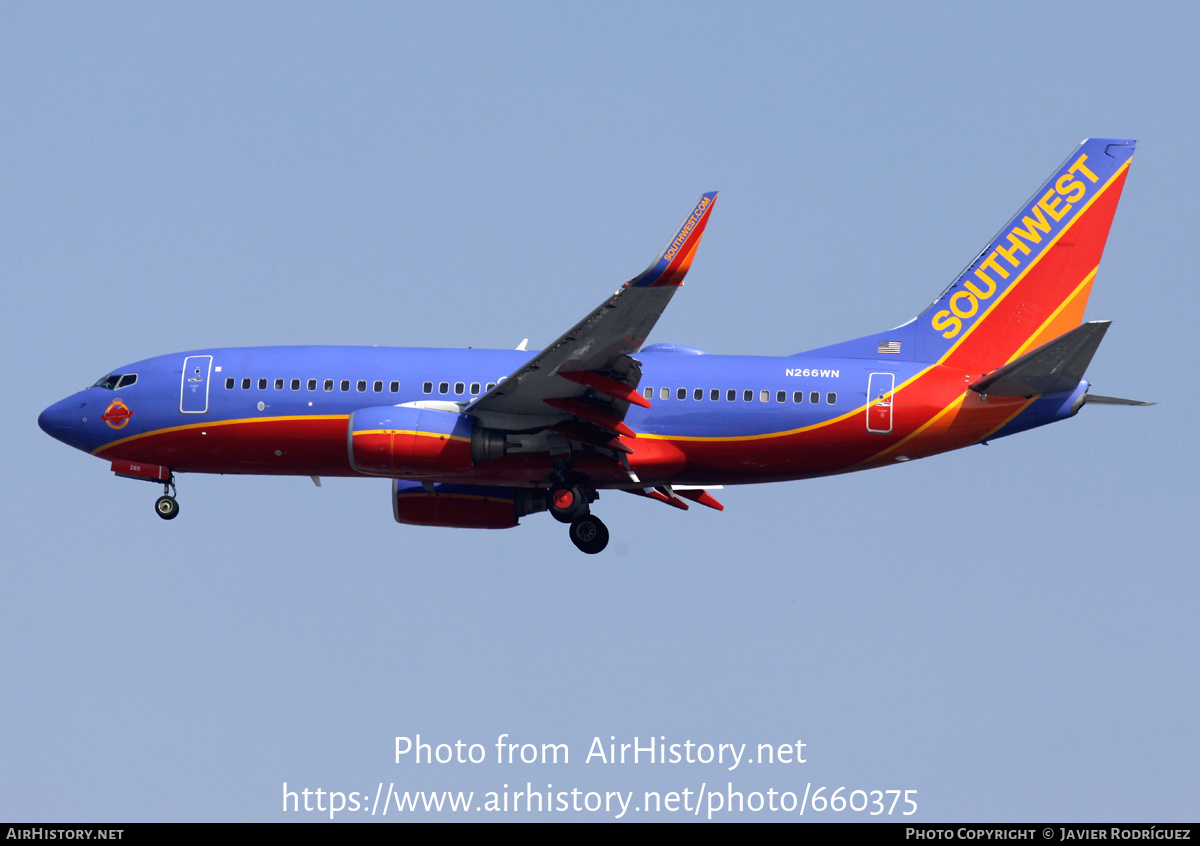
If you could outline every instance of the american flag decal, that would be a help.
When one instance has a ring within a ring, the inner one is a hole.
[[[901,346],[900,342],[894,341],[888,341],[886,342],[880,342],[878,346],[878,354],[900,354]]]

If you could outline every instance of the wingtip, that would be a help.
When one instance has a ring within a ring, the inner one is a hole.
[[[660,287],[681,285],[687,272],[706,225],[718,192],[713,191],[702,194],[691,212],[675,235],[647,270],[627,284],[632,287]]]

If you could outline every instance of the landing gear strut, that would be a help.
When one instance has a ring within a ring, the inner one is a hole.
[[[571,479],[569,462],[558,462],[550,478],[551,486],[546,493],[546,508],[558,522],[569,524],[570,539],[578,549],[587,554],[597,554],[606,547],[609,539],[608,529],[600,519],[590,513],[590,503],[599,498],[596,489],[581,487]]]
[[[165,520],[170,520],[175,518],[179,512],[179,505],[174,495],[176,491],[173,473],[164,485],[164,494],[157,499],[155,505],[155,510],[159,517]]]
[[[579,550],[587,554],[597,554],[606,547],[609,540],[609,531],[603,522],[597,517],[589,513],[573,521],[569,531],[571,540]]]

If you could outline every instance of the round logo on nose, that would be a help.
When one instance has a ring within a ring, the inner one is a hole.
[[[100,419],[106,422],[108,426],[114,429],[121,429],[126,425],[132,415],[132,411],[119,399],[115,399],[108,407]]]

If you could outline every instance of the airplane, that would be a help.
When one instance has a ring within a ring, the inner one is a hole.
[[[496,350],[311,346],[203,349],[150,358],[121,367],[41,413],[38,425],[54,438],[103,459],[116,475],[163,485],[154,509],[163,520],[177,517],[176,476],[187,473],[297,475],[390,478],[393,518],[403,524],[467,528],[510,528],[524,516],[545,511],[569,527],[570,540],[584,553],[597,554],[608,544],[609,530],[591,510],[601,491],[623,491],[686,510],[693,503],[723,510],[711,491],[730,485],[805,479],[893,465],[996,439],[1074,416],[1086,403],[1141,405],[1150,403],[1092,394],[1084,374],[1110,322],[1081,320],[1135,147],[1134,140],[1096,138],[1084,140],[928,308],[894,329],[785,357],[717,355],[674,343],[643,344],[690,268],[718,194],[706,192],[653,263],[543,350]]]

